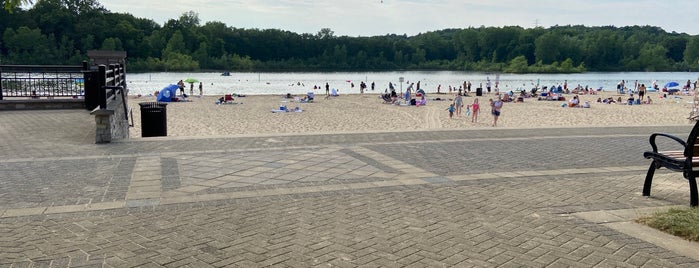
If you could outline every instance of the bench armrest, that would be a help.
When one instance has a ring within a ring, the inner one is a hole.
[[[659,136],[666,137],[676,141],[681,144],[683,148],[687,148],[687,142],[673,135],[665,133],[652,133],[649,139],[650,144],[652,148],[653,152],[657,153],[658,152],[656,142],[656,137]]]

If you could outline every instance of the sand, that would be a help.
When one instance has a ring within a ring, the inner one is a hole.
[[[493,119],[487,101],[495,95],[477,97],[481,105],[481,112],[476,123],[472,123],[471,118],[461,114],[450,118],[447,109],[451,101],[436,101],[432,98],[453,99],[453,95],[428,94],[427,106],[399,106],[383,103],[378,94],[352,94],[326,99],[321,95],[317,96],[314,103],[300,103],[292,99],[288,100],[280,96],[260,95],[235,98],[236,104],[215,105],[218,96],[191,97],[189,102],[167,103],[167,136],[189,137],[202,137],[238,135],[336,133],[415,130],[492,128]],[[505,103],[497,127],[502,128],[527,128],[625,126],[689,125],[688,117],[693,108],[693,96],[659,98],[658,93],[649,93],[654,103],[647,105],[604,104],[595,102],[598,97],[620,97],[624,100],[629,96],[608,92],[597,95],[580,95],[581,102],[589,101],[592,108],[561,108],[562,101],[539,101],[530,97],[522,103]],[[130,133],[132,138],[141,138],[141,123],[139,103],[156,101],[154,97],[130,97],[128,105],[132,108],[134,125]],[[291,108],[298,106],[304,112],[296,113],[271,113],[281,105]],[[471,104],[476,96],[463,97],[465,104]],[[567,99],[572,98],[573,94],[566,94]]]

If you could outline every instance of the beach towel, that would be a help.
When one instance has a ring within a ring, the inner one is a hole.
[[[276,109],[278,110],[271,110],[272,113],[299,113],[304,111],[300,109],[296,110],[297,109],[291,110],[282,110]]]

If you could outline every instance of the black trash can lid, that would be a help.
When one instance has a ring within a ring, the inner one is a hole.
[[[160,102],[143,102],[138,105],[142,108],[165,108],[167,104],[168,103]]]

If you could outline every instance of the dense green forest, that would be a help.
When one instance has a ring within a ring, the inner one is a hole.
[[[245,29],[214,22],[201,23],[197,13],[190,11],[161,25],[151,20],[108,11],[96,0],[38,0],[30,9],[15,8],[0,11],[0,64],[78,64],[86,58],[86,51],[95,49],[124,50],[128,55],[128,68],[132,71],[187,71],[210,70],[251,71],[279,70],[292,71],[344,70],[447,70],[550,73],[558,72],[613,71],[686,71],[699,69],[699,37],[681,33],[669,33],[658,27],[646,26],[612,27],[561,26],[527,29],[518,26],[447,29],[410,36],[393,34],[381,36],[361,37],[336,36],[330,28],[321,28],[316,34],[291,32],[277,29]]]

